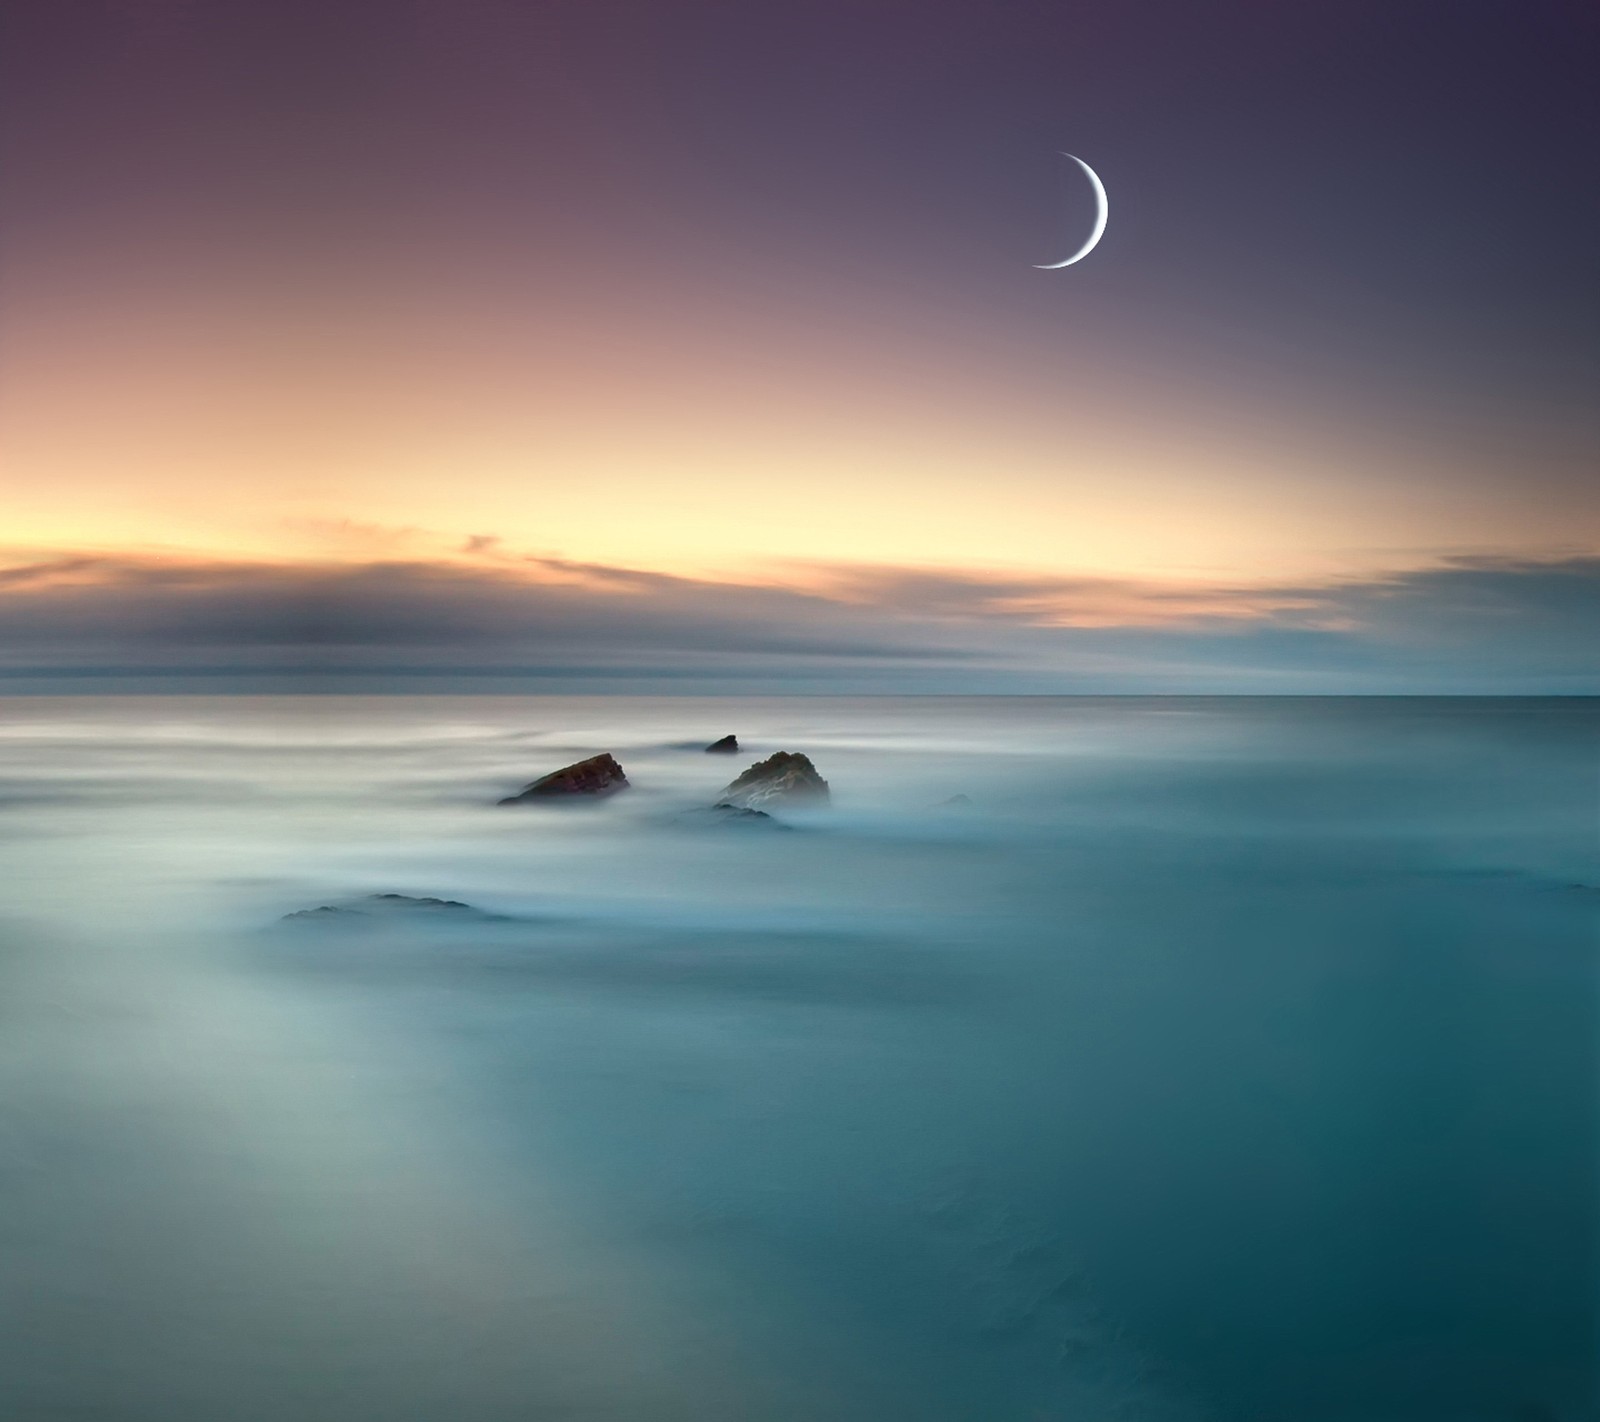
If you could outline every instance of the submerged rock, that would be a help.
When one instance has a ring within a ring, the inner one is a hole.
[[[497,804],[504,805],[539,799],[575,796],[596,796],[607,795],[629,787],[629,783],[619,763],[608,753],[603,753],[550,773],[524,787],[518,794],[501,799]]]
[[[293,912],[283,916],[282,923],[372,924],[379,922],[415,922],[426,921],[475,922],[498,921],[502,916],[490,913],[460,901],[387,893],[370,895],[357,900]]]
[[[725,753],[730,754],[735,753],[740,749],[735,735],[729,734],[705,747],[706,753]]]
[[[750,767],[726,787],[715,802],[715,808],[760,810],[769,805],[781,803],[825,803],[829,798],[829,787],[805,754],[790,752],[780,752]]]
[[[719,803],[711,807],[704,807],[687,811],[679,817],[684,822],[697,827],[708,828],[735,826],[788,830],[793,827],[784,824],[765,811]]]

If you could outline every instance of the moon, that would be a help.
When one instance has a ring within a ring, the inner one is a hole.
[[[1051,270],[1062,268],[1078,262],[1094,249],[1104,235],[1108,214],[1108,202],[1104,187],[1095,171],[1086,163],[1072,154],[1063,152],[1062,156],[1068,157],[1081,168],[1088,178],[1094,190],[1096,201],[1096,218],[1091,234],[1080,249],[1063,260],[1048,264],[1034,264],[1036,269]]]

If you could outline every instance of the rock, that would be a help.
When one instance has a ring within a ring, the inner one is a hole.
[[[726,787],[715,802],[715,808],[758,810],[775,803],[823,803],[829,799],[829,786],[804,754],[789,752],[780,752],[750,767]]]
[[[497,804],[504,805],[539,799],[575,796],[598,796],[607,795],[629,787],[629,783],[619,763],[608,753],[603,753],[548,774],[524,787],[518,794],[501,799]]]
[[[739,746],[736,736],[729,734],[705,747],[706,753],[737,753]]]
[[[967,795],[958,793],[936,804],[932,808],[938,810],[962,810],[970,808],[974,802]]]
[[[699,828],[715,828],[727,826],[738,826],[758,829],[763,828],[789,830],[793,827],[783,823],[764,811],[724,804],[694,809],[686,812],[678,818]]]
[[[293,912],[284,916],[282,921],[288,923],[318,923],[366,925],[382,922],[444,921],[465,923],[501,920],[501,916],[489,913],[459,901],[388,893],[371,895],[358,900]]]

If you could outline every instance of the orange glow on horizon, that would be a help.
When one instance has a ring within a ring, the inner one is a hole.
[[[707,292],[537,312],[452,289],[404,296],[378,278],[343,295],[240,279],[238,271],[180,272],[155,263],[142,285],[113,269],[83,289],[30,288],[15,314],[0,376],[6,390],[6,542],[14,547],[186,550],[210,558],[278,561],[447,558],[473,540],[542,557],[718,580],[783,583],[785,565],[852,564],[1236,584],[1365,575],[1462,551],[1546,556],[1596,535],[1581,504],[1535,500],[1448,446],[1213,391],[1195,373],[1138,364],[1098,332],[1073,333],[1049,359],[1022,340],[974,342],[969,312],[939,316],[745,311]]]

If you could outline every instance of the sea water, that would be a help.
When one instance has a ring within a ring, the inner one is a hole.
[[[1093,1422],[1110,1419],[1564,1422],[1595,1415],[1600,717],[1589,701],[1016,698],[92,697],[0,700],[0,1417],[144,1422],[591,1422]],[[778,749],[806,752],[832,786],[831,803],[764,824],[695,814],[743,767]],[[485,917],[354,929],[281,917],[379,892],[460,899]],[[600,803],[495,805],[536,775],[603,750],[622,761],[632,787]],[[738,757],[702,750],[731,731]]]

